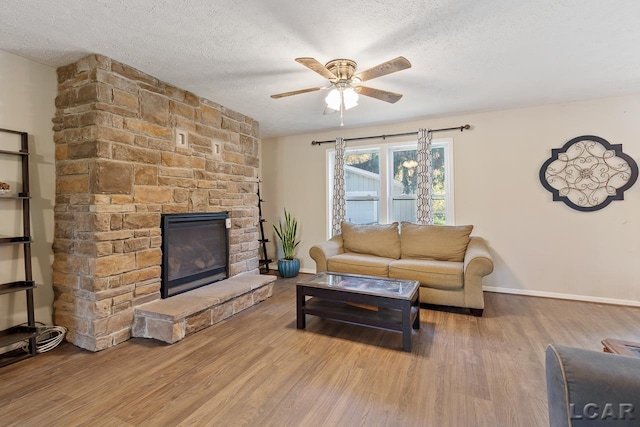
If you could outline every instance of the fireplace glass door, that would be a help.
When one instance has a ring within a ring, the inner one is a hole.
[[[221,280],[228,277],[228,260],[229,256],[228,233],[228,212],[221,213],[167,214],[162,217],[163,260],[162,271],[162,297],[164,298]]]

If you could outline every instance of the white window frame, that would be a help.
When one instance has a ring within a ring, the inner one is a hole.
[[[379,223],[384,224],[389,223],[391,214],[392,187],[393,179],[389,179],[388,171],[392,169],[392,151],[399,151],[417,148],[417,141],[402,141],[359,146],[351,148],[347,148],[345,152],[369,151],[375,149],[379,149],[381,184],[379,202]],[[445,196],[447,209],[445,219],[446,225],[453,225],[455,220],[454,197],[454,172],[453,149],[453,138],[440,138],[432,140],[432,148],[440,147],[444,149],[445,158],[444,163],[447,176],[445,182]],[[331,148],[326,150],[327,179],[326,189],[327,223],[326,228],[328,237],[331,237],[332,222],[333,181],[335,148]]]

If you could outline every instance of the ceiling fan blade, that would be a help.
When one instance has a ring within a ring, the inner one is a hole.
[[[354,89],[359,94],[371,97],[390,103],[394,103],[401,99],[403,95],[396,93],[388,91],[381,90],[369,87],[363,86],[359,86]]]
[[[326,88],[324,87],[316,87],[314,88],[310,88],[293,91],[277,94],[271,95],[271,99],[272,98],[276,99],[294,95],[311,92],[320,90]]]
[[[356,74],[355,78],[357,78],[361,81],[366,81],[392,73],[406,69],[410,68],[411,64],[405,57],[400,56],[396,58],[385,62],[361,72]]]
[[[296,58],[295,61],[305,66],[313,71],[330,80],[334,80],[338,78],[321,63],[314,58],[306,57]]]

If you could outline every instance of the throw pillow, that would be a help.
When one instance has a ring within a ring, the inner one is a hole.
[[[387,258],[400,259],[400,237],[398,233],[398,222],[390,224],[360,225],[346,222],[342,222],[341,227],[343,243],[345,251],[348,252],[373,255]]]
[[[401,229],[401,242],[402,258],[411,259],[430,259],[442,261],[448,261],[463,262],[469,241],[469,237],[473,229],[473,225],[457,226],[423,225],[419,225],[407,222],[402,222]]]

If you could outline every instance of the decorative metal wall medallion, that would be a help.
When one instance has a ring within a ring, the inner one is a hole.
[[[581,211],[595,211],[605,207],[614,200],[623,200],[625,191],[635,183],[638,177],[638,167],[635,161],[628,155],[622,152],[622,144],[612,145],[604,139],[596,136],[587,135],[574,138],[567,142],[561,149],[552,149],[552,156],[543,164],[539,175],[542,185],[553,194],[553,201],[561,201],[571,208]]]

